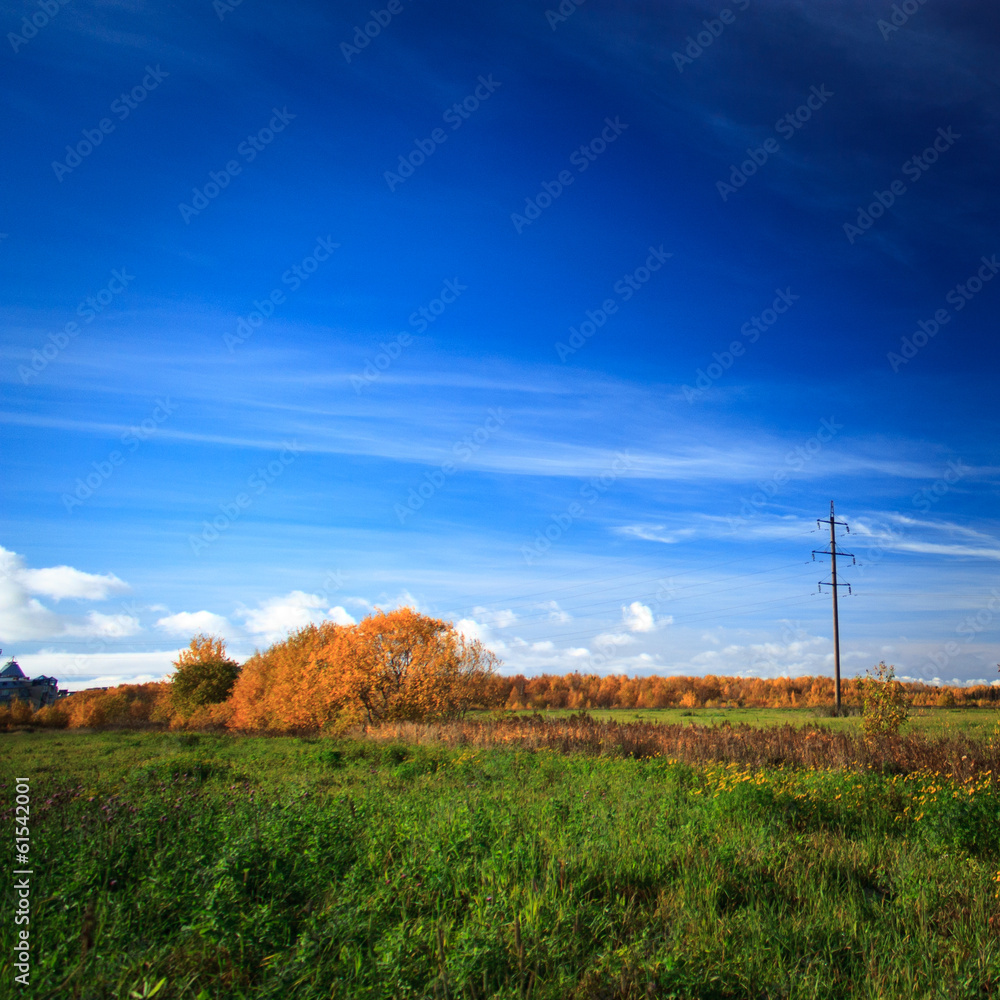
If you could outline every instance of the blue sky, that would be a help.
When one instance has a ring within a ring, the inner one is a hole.
[[[828,541],[815,527],[833,499],[850,528],[841,629],[846,676],[886,659],[905,677],[994,682],[1000,617],[997,422],[992,405],[998,356],[997,18],[976,4],[676,3],[661,11],[631,2],[312,4],[178,2],[167,10],[77,0],[67,5],[5,4],[1,66],[8,140],[2,161],[2,502],[0,643],[30,671],[56,674],[70,688],[165,676],[175,651],[200,629],[221,633],[241,656],[323,616],[346,622],[401,602],[455,621],[499,652],[508,672],[832,673],[828,568],[809,556]]]

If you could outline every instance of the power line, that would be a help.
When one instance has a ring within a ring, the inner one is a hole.
[[[718,588],[697,593],[684,594],[675,596],[679,591],[708,586],[708,581],[677,588],[672,588],[668,596],[672,602],[710,597],[720,594],[755,586],[755,581],[749,581],[729,587]],[[629,598],[640,601],[658,597],[660,592],[653,593],[641,592],[637,594],[633,591],[625,598],[620,597],[614,598],[608,597],[603,600],[561,607],[561,611],[577,613],[592,608],[597,608]],[[517,624],[522,625],[551,619],[552,611],[543,611],[536,614],[517,616]],[[798,563],[781,565],[741,576],[730,577],[718,582],[745,579],[750,576],[780,571],[790,565],[801,565]],[[774,583],[800,577],[798,573],[775,578]],[[600,593],[606,593],[606,589],[601,589],[577,595],[581,598]],[[514,605],[501,610],[512,610],[518,605]]]
[[[655,575],[647,570],[639,573],[632,573],[597,581],[589,581],[558,588],[552,588],[532,594],[521,595],[514,601],[500,599],[452,609],[440,614],[451,617],[462,617],[480,607],[504,610],[533,606],[530,597],[550,597],[563,591],[572,590],[598,583],[603,584],[636,578],[643,579]],[[727,565],[731,565],[759,558],[756,554],[750,556],[726,559],[708,565],[670,575],[672,579],[681,578]],[[790,565],[798,565],[797,561],[757,572],[772,572]],[[603,588],[574,595],[575,597],[586,596],[590,593],[601,593]],[[799,532],[788,537],[795,538],[805,534],[813,533],[815,529]],[[694,583],[677,589],[686,589],[704,584]],[[741,574],[731,578],[737,579],[743,576],[756,574]],[[506,608],[499,607],[506,604]]]
[[[794,606],[812,602],[815,595],[796,598],[783,597],[764,601],[713,609],[706,612],[695,612],[675,618],[674,623],[699,625],[729,617],[726,612],[755,610],[774,605]],[[610,623],[602,627],[571,633],[554,634],[535,638],[536,642],[544,641],[581,639],[603,634],[621,623]]]

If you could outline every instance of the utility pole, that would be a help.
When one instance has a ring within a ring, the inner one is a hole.
[[[829,524],[830,534],[829,550],[813,550],[812,556],[814,561],[817,553],[830,555],[831,559],[831,581],[826,582],[820,581],[819,587],[826,585],[832,587],[833,629],[835,679],[835,712],[839,717],[841,710],[841,686],[838,599],[838,586],[846,586],[851,594],[850,584],[837,582],[837,559],[838,551],[836,542],[835,525],[842,525],[850,534],[848,523],[835,520],[834,501],[830,501],[830,519],[817,519],[817,525]],[[854,555],[840,550],[839,555],[850,556],[853,565],[857,563]]]

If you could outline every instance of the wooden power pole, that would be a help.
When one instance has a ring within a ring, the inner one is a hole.
[[[817,525],[829,524],[830,541],[828,550],[813,550],[813,560],[817,553],[830,555],[831,561],[831,580],[826,582],[820,581],[820,588],[825,585],[831,586],[832,593],[835,684],[835,712],[839,717],[841,710],[841,681],[838,602],[838,586],[846,586],[851,594],[850,584],[837,582],[837,555],[848,556],[852,559],[852,564],[856,563],[855,555],[837,549],[835,530],[836,525],[842,525],[849,534],[848,523],[835,520],[834,501],[830,501],[830,519],[817,519]]]

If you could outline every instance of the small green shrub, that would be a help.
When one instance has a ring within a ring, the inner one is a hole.
[[[174,665],[176,670],[171,679],[171,699],[176,709],[183,713],[190,713],[201,707],[222,703],[228,698],[240,672],[239,664],[227,658],[224,640],[199,634],[192,639],[188,649],[182,651]]]
[[[881,662],[873,670],[869,669],[861,683],[863,696],[863,729],[867,742],[877,745],[887,738],[897,736],[907,721],[909,713],[909,702],[903,684],[895,678],[894,666]]]

